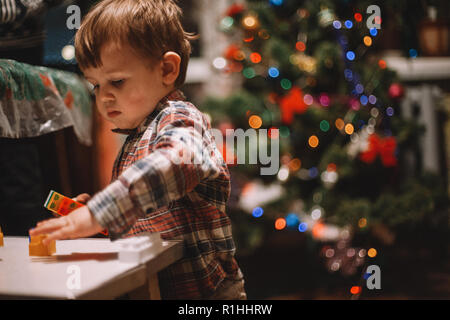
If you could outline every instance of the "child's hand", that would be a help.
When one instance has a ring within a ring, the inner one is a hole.
[[[90,195],[86,193],[83,193],[74,198],[71,199],[75,201],[76,201],[80,203],[85,204],[91,199],[91,196]]]
[[[35,228],[29,231],[30,236],[34,236],[42,234],[49,234],[43,241],[44,246],[52,240],[71,239],[94,235],[104,230],[90,212],[86,205],[75,210],[68,215],[63,217],[45,220],[38,223]]]

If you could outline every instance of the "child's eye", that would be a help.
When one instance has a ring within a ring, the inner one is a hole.
[[[123,84],[124,80],[125,79],[121,79],[119,80],[115,80],[111,81],[111,84],[114,86],[118,87]]]

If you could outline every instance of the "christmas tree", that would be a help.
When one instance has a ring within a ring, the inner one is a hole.
[[[383,29],[382,18],[376,7],[368,10],[373,1],[254,0],[232,4],[223,16],[219,26],[229,37],[230,44],[222,56],[213,61],[215,67],[240,85],[229,97],[222,99],[212,97],[206,100],[201,108],[213,118],[213,125],[227,135],[229,129],[268,129],[268,150],[276,138],[280,145],[280,167],[276,175],[260,175],[260,165],[235,163],[235,150],[224,142],[223,155],[231,167],[233,186],[230,205],[236,239],[240,252],[250,252],[264,243],[265,236],[271,232],[301,232],[307,239],[323,244],[318,253],[322,256],[329,271],[351,275],[358,274],[367,260],[376,258],[380,244],[393,245],[396,233],[405,228],[409,230],[425,225],[434,227],[443,221],[447,229],[446,211],[448,200],[442,181],[437,176],[424,172],[418,164],[408,165],[407,156],[420,152],[418,142],[423,129],[415,121],[402,119],[399,104],[403,94],[403,87],[377,50],[377,40]],[[246,142],[247,152],[256,146]],[[359,294],[358,287],[351,292]],[[395,8],[395,1],[389,8]]]

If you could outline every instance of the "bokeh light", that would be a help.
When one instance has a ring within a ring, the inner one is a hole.
[[[303,223],[305,222],[301,223],[300,222],[298,229],[300,232],[305,232],[307,229],[308,228],[307,223]]]
[[[327,132],[330,128],[330,125],[328,121],[324,120],[323,119],[320,123],[320,128],[323,132]]]
[[[281,230],[285,228],[286,226],[286,220],[283,218],[278,218],[277,220],[276,218],[275,225],[275,229],[277,230]]]
[[[340,118],[339,118],[335,120],[335,125],[338,130],[342,130],[344,128],[345,124],[345,122]]]
[[[250,59],[253,63],[257,64],[257,63],[261,62],[262,59],[260,54],[256,52],[254,52],[250,54]]]
[[[300,41],[299,40],[296,44],[296,49],[301,52],[304,52],[306,48],[306,46],[304,42]]]
[[[262,216],[264,211],[263,210],[261,207],[257,207],[253,209],[252,214],[254,217],[258,218]]]
[[[350,290],[351,294],[355,295],[360,293],[361,291],[361,287],[359,286],[352,286]]]
[[[351,61],[353,61],[355,58],[355,53],[352,51],[348,51],[346,54],[346,58]]]
[[[349,123],[345,125],[345,132],[349,135],[353,134],[354,130],[354,126],[351,124]]]
[[[269,67],[268,73],[270,77],[274,78],[278,77],[280,73],[279,74],[279,70],[275,67],[271,67],[270,69]]]
[[[262,120],[260,116],[256,115],[251,115],[249,119],[249,124],[251,128],[256,129],[260,128],[262,124]]]
[[[319,140],[317,136],[313,135],[308,139],[308,143],[310,147],[315,148],[319,145]]]

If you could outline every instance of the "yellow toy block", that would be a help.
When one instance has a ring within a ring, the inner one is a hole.
[[[32,236],[30,237],[29,250],[29,256],[49,256],[56,252],[56,243],[53,239],[48,245],[45,245],[41,242],[48,236],[46,235],[39,235],[37,236]]]
[[[3,246],[4,246],[3,238],[3,234],[0,226],[0,247]]]

